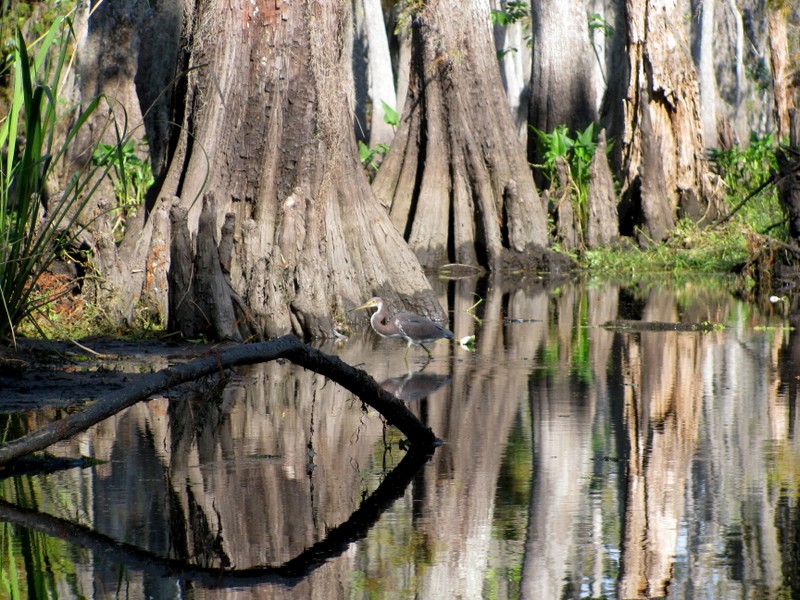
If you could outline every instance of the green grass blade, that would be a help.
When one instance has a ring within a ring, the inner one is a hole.
[[[29,57],[24,39],[20,30],[18,28],[17,33],[17,40],[18,46],[17,50],[20,67],[19,74],[21,77],[23,100],[24,106],[30,106],[32,102],[32,87],[30,64]]]
[[[33,66],[36,73],[42,73],[45,62],[49,58],[51,45],[52,46],[57,35],[61,33],[64,19],[63,15],[56,18],[51,26],[41,39],[41,45],[35,57]]]

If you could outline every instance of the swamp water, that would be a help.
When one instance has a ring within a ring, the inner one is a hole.
[[[457,339],[475,334],[474,351],[440,341],[429,364],[422,349],[412,347],[407,365],[403,362],[404,344],[370,334],[320,348],[364,369],[400,398],[445,442],[430,458],[407,452],[398,431],[340,387],[290,364],[271,363],[239,369],[223,389],[158,398],[137,405],[50,450],[60,456],[90,456],[102,461],[94,466],[0,478],[0,596],[12,598],[417,598],[421,599],[478,598],[800,598],[800,443],[797,438],[800,335],[782,303],[759,307],[739,301],[714,282],[668,285],[534,280],[517,282],[514,287],[466,279],[442,283],[441,297]],[[38,428],[63,408],[8,414],[0,394],[0,421]],[[620,319],[699,325],[699,330],[668,331],[603,325]]]

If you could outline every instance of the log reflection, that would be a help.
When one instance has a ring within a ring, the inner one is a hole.
[[[191,565],[199,574],[236,571],[253,564],[283,564],[252,575],[255,582],[296,576],[314,555],[321,561],[338,554],[330,551],[333,524],[347,521],[351,513],[362,506],[372,490],[405,454],[397,448],[398,432],[391,433],[393,444],[387,444],[387,424],[349,392],[311,371],[271,363],[240,368],[222,393],[212,386],[202,393],[150,400],[100,423],[95,429],[64,444],[60,452],[92,454],[108,461],[92,470],[63,474],[61,481],[70,501],[58,487],[44,489],[35,502],[49,513],[90,526],[91,530],[146,553],[143,559],[166,558],[167,571]],[[91,555],[76,568],[81,589],[116,590],[119,586],[119,564],[106,560],[107,554]],[[315,570],[297,586],[331,590],[341,588],[353,561],[347,555],[327,569]],[[124,586],[130,595],[148,595],[148,590],[161,589],[165,597],[171,582],[161,580],[157,570],[130,571]]]
[[[293,586],[321,565],[344,552],[353,541],[363,538],[385,510],[403,494],[415,475],[430,458],[426,453],[412,448],[386,477],[374,492],[341,524],[329,530],[324,538],[282,564],[273,566],[256,566],[245,568],[218,568],[199,565],[180,559],[161,556],[145,548],[122,542],[82,525],[43,513],[17,506],[0,499],[0,520],[14,523],[90,550],[107,562],[123,564],[130,568],[141,570],[151,577],[188,580],[215,588],[252,586],[267,583]]]

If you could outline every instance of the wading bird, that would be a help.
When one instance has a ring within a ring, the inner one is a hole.
[[[374,331],[383,337],[405,339],[408,343],[404,357],[405,361],[409,350],[412,345],[419,345],[427,352],[429,360],[432,356],[431,352],[423,345],[441,339],[453,339],[454,335],[450,330],[422,316],[408,312],[400,312],[390,317],[385,301],[379,297],[373,297],[368,302],[353,310],[359,310],[376,307],[377,311],[371,315],[370,322]]]

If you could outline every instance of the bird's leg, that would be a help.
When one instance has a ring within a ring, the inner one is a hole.
[[[432,358],[432,354],[430,350],[429,350],[422,344],[419,345],[427,352],[429,360],[430,359]]]

